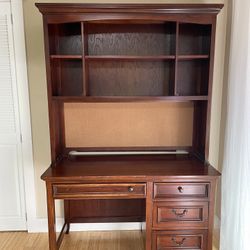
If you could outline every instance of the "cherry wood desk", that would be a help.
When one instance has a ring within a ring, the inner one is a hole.
[[[209,165],[204,166],[200,161],[188,157],[178,156],[115,156],[111,157],[103,156],[97,157],[73,157],[70,159],[64,159],[51,169],[51,167],[42,175],[42,179],[46,181],[48,210],[49,233],[50,250],[59,249],[64,233],[68,233],[70,228],[70,223],[76,222],[71,212],[76,213],[70,210],[69,204],[66,203],[65,222],[58,240],[56,239],[55,222],[55,199],[62,199],[66,201],[74,200],[97,199],[123,199],[128,201],[133,199],[137,199],[145,202],[145,213],[141,213],[137,220],[141,219],[146,221],[146,250],[157,249],[199,249],[208,250],[212,249],[212,240],[215,188],[216,180],[220,174],[214,168]]]
[[[70,223],[97,222],[146,222],[146,250],[194,249],[212,250],[212,239],[215,189],[216,180],[219,174],[212,166],[203,164],[209,160],[210,125],[216,25],[217,15],[224,5],[219,4],[112,4],[36,3],[43,20],[51,149],[51,167],[41,176],[46,182],[47,189],[50,250],[58,249],[65,233],[69,233]],[[174,156],[127,156],[77,157],[68,159],[69,151],[88,152],[139,152],[148,153],[166,151],[177,154]],[[55,231],[55,199],[64,200],[64,209],[65,223],[58,240]],[[183,150],[190,156],[178,156]]]

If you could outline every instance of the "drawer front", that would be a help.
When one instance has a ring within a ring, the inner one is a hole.
[[[206,229],[208,226],[208,202],[187,202],[155,202],[153,209],[153,227],[157,229],[165,228],[178,229],[184,229],[195,228]]]
[[[53,185],[54,198],[66,198],[71,199],[69,198],[75,199],[79,198],[92,199],[97,198],[102,199],[109,198],[144,198],[146,195],[146,184],[136,183],[132,183],[120,184],[122,183],[115,184],[60,184]]]
[[[206,231],[189,230],[191,231],[181,232],[173,232],[175,231],[170,232],[166,231],[160,232],[154,232],[153,235],[153,250],[171,250],[175,249],[196,250],[206,250],[207,235]]]
[[[207,183],[154,183],[154,197],[155,199],[174,198],[197,198],[199,199],[208,197],[209,189],[209,184]]]

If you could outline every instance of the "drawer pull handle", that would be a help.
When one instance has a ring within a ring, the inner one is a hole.
[[[185,216],[187,214],[188,210],[186,209],[183,210],[183,212],[179,213],[174,209],[172,209],[172,211],[176,216],[181,218]]]
[[[179,193],[183,193],[183,187],[179,186],[178,189]]]
[[[186,239],[187,238],[184,238],[180,241],[178,241],[174,238],[172,238],[172,241],[178,246],[182,246],[184,243]]]
[[[128,191],[131,192],[135,191],[134,190],[134,187],[130,187],[132,186],[128,187]]]

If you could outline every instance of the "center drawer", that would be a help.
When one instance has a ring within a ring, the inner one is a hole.
[[[117,199],[130,198],[128,199],[135,198],[146,198],[146,183],[107,183],[105,184],[57,184],[53,185],[53,190],[54,198],[61,199],[78,199],[76,198],[83,199],[81,198],[88,199],[106,199],[106,198],[110,199],[114,198]]]

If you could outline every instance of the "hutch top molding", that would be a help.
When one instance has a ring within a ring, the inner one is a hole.
[[[101,21],[105,22],[105,20],[126,20],[130,19],[137,20],[150,20],[150,22],[164,20],[170,20],[179,21],[183,20],[199,23],[212,23],[213,17],[217,15],[223,6],[222,4],[82,4],[60,3],[61,4],[53,3],[36,3],[36,5],[44,16],[46,16],[48,22],[55,23],[81,21]],[[59,19],[61,15],[64,15],[64,20]],[[184,16],[183,14],[188,14]]]
[[[39,9],[41,13],[46,14],[51,13],[57,13],[61,14],[70,13],[96,13],[94,12],[103,13],[109,12],[116,13],[154,13],[177,14],[187,13],[194,14],[218,14],[222,8],[224,4],[89,4],[67,3],[36,3],[36,5]]]

